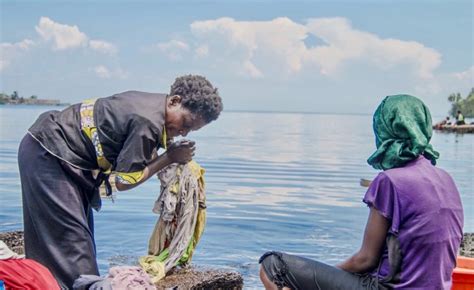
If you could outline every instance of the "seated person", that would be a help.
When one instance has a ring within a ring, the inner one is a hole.
[[[363,200],[369,206],[369,215],[361,247],[355,254],[336,266],[327,265],[321,262],[280,252],[267,252],[260,259],[260,277],[266,289],[386,289],[390,288],[417,289],[450,289],[452,272],[455,267],[457,252],[461,241],[463,222],[463,211],[459,193],[453,180],[447,172],[435,166],[439,153],[429,144],[432,134],[431,116],[427,107],[417,98],[405,94],[386,97],[375,112],[373,125],[377,148],[367,162],[376,169],[382,170],[370,185]]]
[[[463,114],[462,115],[461,111],[458,110],[457,112],[456,121],[456,125],[465,125],[465,122]]]
[[[450,118],[448,115],[446,118],[439,122],[440,123],[435,124],[434,128],[436,129],[440,129],[444,126],[451,125]]]

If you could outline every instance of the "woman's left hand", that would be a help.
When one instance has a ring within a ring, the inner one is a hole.
[[[195,147],[195,143],[194,141],[184,140],[180,140],[182,141],[175,142],[170,145],[165,153],[169,159],[171,163],[177,163],[184,164],[192,160],[192,159],[194,155]]]

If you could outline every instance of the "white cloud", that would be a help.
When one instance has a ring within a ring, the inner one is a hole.
[[[2,71],[10,65],[13,59],[17,57],[23,52],[27,51],[31,48],[36,44],[35,42],[29,39],[25,39],[21,41],[16,43],[0,43],[0,71]]]
[[[107,79],[111,78],[111,74],[108,68],[102,65],[98,66],[97,65],[94,69],[94,71],[99,78]]]
[[[102,40],[89,40],[89,37],[84,33],[79,30],[78,26],[74,25],[74,26],[58,23],[47,17],[41,17],[39,23],[35,28],[37,32],[44,41],[48,42],[53,41],[53,50],[62,50],[78,48],[80,47],[89,48],[100,53],[112,55],[116,54],[118,50],[112,43]]]
[[[182,58],[182,53],[190,50],[189,45],[185,42],[177,40],[171,40],[171,41],[159,43],[155,45],[160,51],[166,54],[169,59],[174,60],[181,60]]]
[[[128,73],[120,68],[119,68],[115,70],[111,70],[105,66],[103,65],[99,65],[95,67],[91,70],[100,78],[105,79],[117,78],[121,79],[125,79],[128,77]]]
[[[198,21],[191,23],[191,30],[194,35],[201,39],[208,40],[212,40],[217,37],[219,39],[213,43],[223,43],[231,47],[242,51],[243,59],[234,59],[233,61],[240,62],[244,70],[251,72],[254,77],[260,77],[263,75],[261,71],[255,64],[256,54],[277,60],[278,62],[283,61],[287,71],[291,72],[295,72],[301,69],[301,55],[304,54],[305,48],[303,40],[306,36],[307,30],[305,26],[294,22],[287,18],[283,17],[268,21],[237,21],[231,18],[221,18],[214,20]]]
[[[296,73],[307,67],[317,67],[320,73],[326,75],[335,75],[352,61],[359,61],[371,63],[383,71],[399,66],[408,66],[414,75],[422,79],[427,79],[433,77],[433,71],[441,64],[441,55],[435,50],[415,41],[406,41],[395,39],[383,39],[374,34],[354,29],[346,18],[320,18],[308,20],[306,24],[297,23],[285,17],[265,21],[237,21],[231,18],[221,18],[213,20],[198,21],[191,23],[191,31],[199,39],[206,43],[225,44],[227,48],[243,50],[241,59],[228,60],[240,63],[243,69],[254,73],[254,77],[261,77],[264,73],[260,67],[271,67],[280,66],[288,73]],[[309,47],[305,44],[305,39],[311,35],[325,43]]]
[[[113,55],[117,53],[118,49],[111,43],[101,40],[90,40],[89,43],[90,48],[101,53]]]
[[[35,29],[41,39],[34,40],[26,39],[16,43],[0,43],[0,71],[4,70],[11,65],[13,60],[21,55],[21,54],[42,43],[52,44],[52,49],[56,51],[79,48],[90,49],[104,54],[115,55],[118,51],[117,47],[111,43],[103,40],[89,40],[89,37],[84,33],[79,30],[78,26],[74,25],[74,26],[58,23],[47,17],[41,17],[38,24]],[[114,71],[114,75],[121,78],[127,77],[127,73],[119,70]],[[98,71],[102,77],[106,77],[107,73],[103,69]]]
[[[447,96],[455,91],[466,92],[470,91],[474,84],[474,65],[465,70],[458,72],[440,73],[436,75],[430,80],[424,80],[418,83],[415,88],[415,91],[420,94],[429,95],[443,95]]]
[[[196,55],[199,57],[205,57],[209,55],[209,47],[206,45],[202,45],[198,47],[195,50]]]
[[[87,46],[88,42],[88,37],[82,32],[81,32],[77,26],[72,26],[64,24],[57,23],[47,17],[41,17],[38,26],[34,27],[43,40],[48,41],[53,41],[53,50],[62,50],[70,48],[82,47]]]
[[[263,77],[263,73],[250,61],[248,61],[248,60],[243,63],[243,72],[249,75],[253,78],[259,78]]]
[[[321,45],[308,49],[307,58],[320,66],[322,72],[330,74],[335,72],[348,61],[353,60],[359,60],[368,61],[376,65],[382,69],[389,69],[398,65],[411,65],[417,77],[424,79],[433,77],[433,71],[441,64],[441,56],[436,50],[426,47],[422,44],[414,41],[404,41],[396,39],[383,39],[374,34],[358,30],[352,28],[350,22],[344,18],[320,18],[318,19],[310,19],[307,24],[308,32],[314,35],[324,41],[326,45]]]
[[[460,72],[456,73],[453,74],[454,77],[460,80],[470,80],[474,85],[474,66],[472,66],[465,71]]]

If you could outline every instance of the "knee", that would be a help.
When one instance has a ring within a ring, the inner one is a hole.
[[[259,272],[260,280],[263,282],[261,283],[267,284],[265,283],[270,281],[266,274],[264,269],[262,265],[260,265],[260,268]]]
[[[281,289],[285,286],[286,282],[287,266],[282,257],[282,253],[272,251],[266,253],[259,259],[260,267],[260,278],[266,289]]]
[[[278,288],[274,283],[269,280],[271,279],[268,278],[262,265],[261,264],[259,273],[260,279],[266,290],[273,289],[277,290]]]

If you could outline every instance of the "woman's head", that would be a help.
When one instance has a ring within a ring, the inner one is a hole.
[[[194,131],[199,129],[212,121],[217,119],[223,108],[222,101],[217,89],[204,77],[197,75],[186,75],[177,78],[171,87],[169,95],[167,99],[166,118],[166,129],[169,137],[186,136],[190,131]]]
[[[429,143],[432,135],[432,121],[430,112],[423,102],[418,98],[408,95],[394,95],[392,96],[387,96],[378,107],[373,116],[373,126],[376,142],[377,149],[368,160],[368,163],[377,169],[388,169],[403,166],[410,161],[416,159],[419,155],[423,155],[435,164],[439,155]]]

